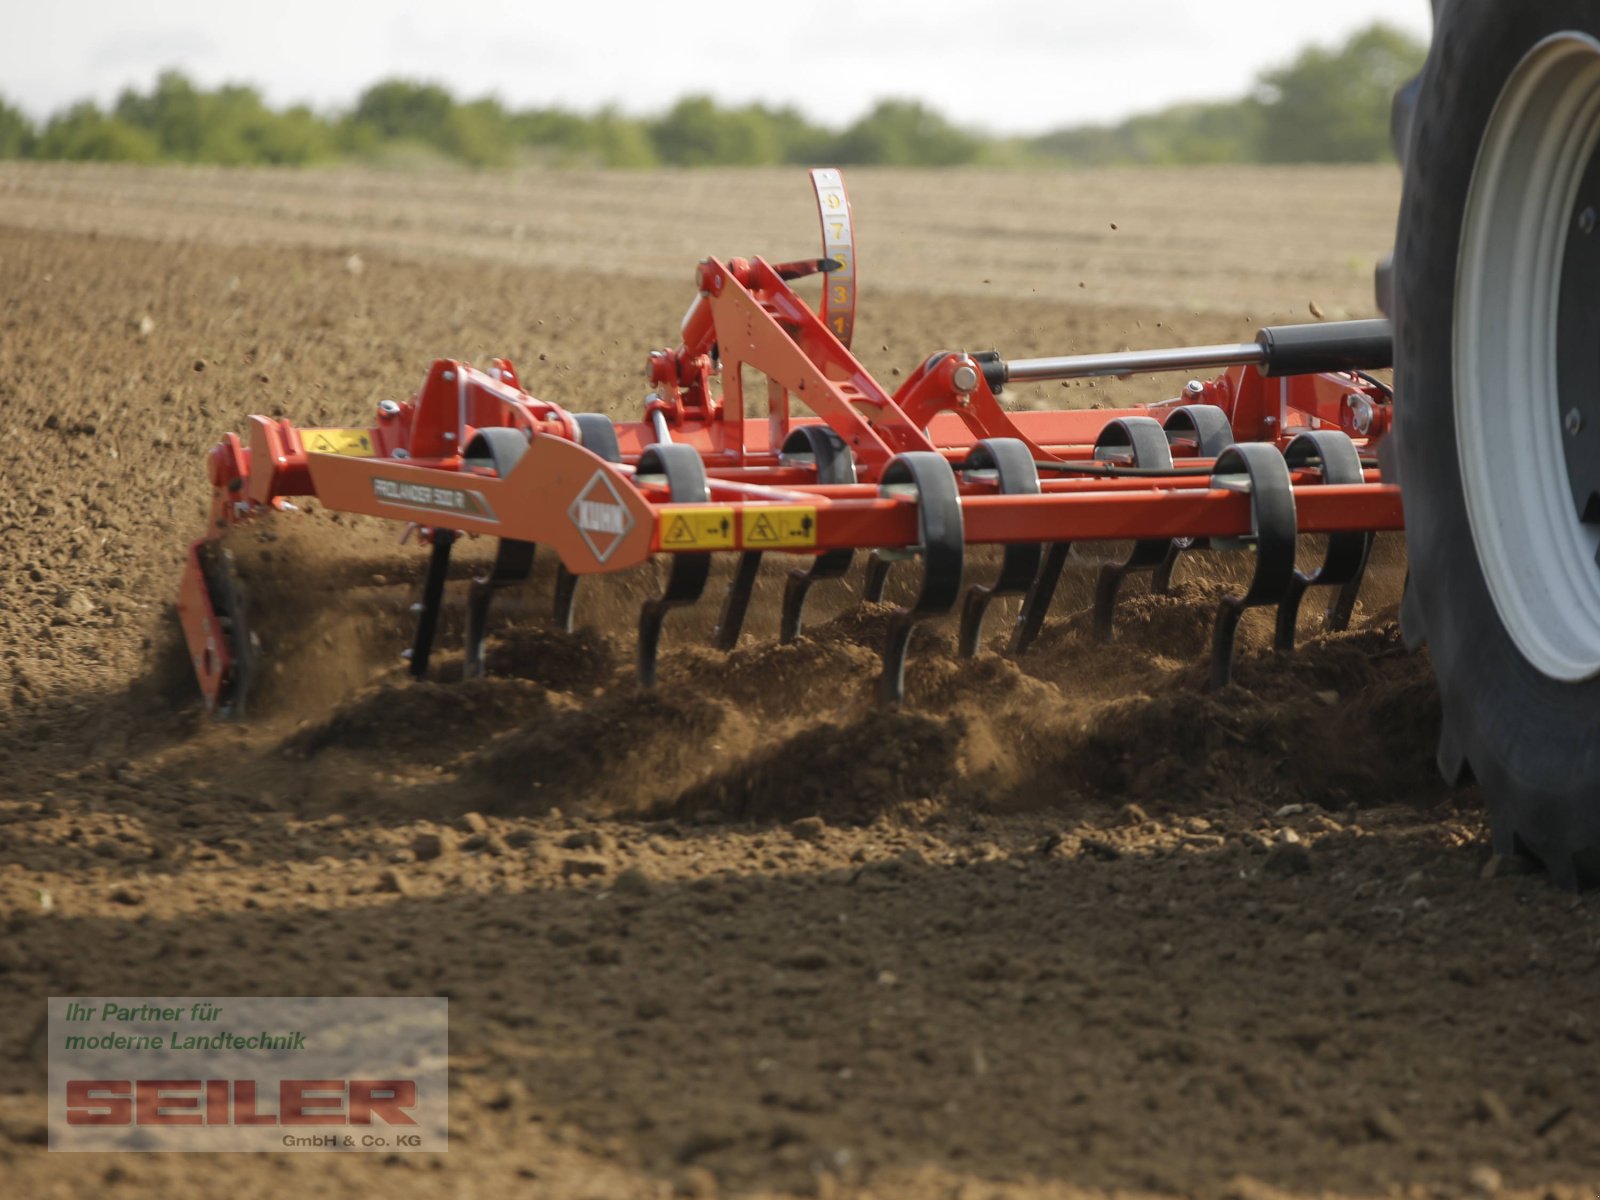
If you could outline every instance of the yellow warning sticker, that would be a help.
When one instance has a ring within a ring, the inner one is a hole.
[[[356,457],[374,457],[375,451],[370,430],[362,429],[328,429],[302,429],[303,444],[308,452]]]
[[[698,506],[680,508],[666,507],[660,511],[660,545],[663,550],[706,550],[731,549],[734,545],[734,531],[733,510],[726,506]]]
[[[779,549],[815,547],[817,543],[816,510],[813,506],[746,507],[742,512],[742,543],[748,549]]]

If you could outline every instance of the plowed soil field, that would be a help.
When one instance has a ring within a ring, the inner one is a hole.
[[[806,256],[815,238],[799,173],[468,175],[81,170],[7,166],[0,169],[0,1190],[7,1196],[716,1196],[1591,1196],[1600,1180],[1600,926],[1594,904],[1491,860],[1476,793],[1444,789],[1432,768],[1439,709],[1425,654],[1407,654],[1395,626],[1404,550],[1384,542],[1350,631],[1322,634],[1308,605],[1297,655],[1268,654],[1270,616],[1246,616],[1235,686],[1204,691],[1210,615],[1242,569],[1237,554],[1186,555],[1170,597],[1130,583],[1113,645],[1093,640],[1085,613],[1095,568],[1120,547],[1079,547],[1038,647],[1022,660],[998,654],[1015,607],[996,607],[985,654],[959,661],[948,625],[918,630],[903,710],[881,713],[871,702],[887,608],[859,604],[860,576],[819,587],[802,641],[775,644],[780,571],[763,578],[739,650],[708,648],[724,567],[699,608],[669,616],[658,689],[632,684],[633,625],[656,568],[583,585],[573,634],[549,625],[552,563],[497,605],[487,680],[462,680],[460,593],[491,547],[464,550],[432,680],[410,683],[400,662],[424,558],[390,526],[306,507],[249,525],[231,538],[266,654],[262,705],[243,725],[207,719],[184,661],[172,608],[187,542],[204,527],[207,447],[254,411],[344,425],[415,389],[433,357],[514,358],[530,391],[573,408],[636,415],[646,350],[672,342],[699,255]],[[939,348],[998,346],[1012,356],[1244,338],[1265,321],[1368,314],[1371,260],[1387,245],[1396,181],[1376,170],[1014,175],[866,173],[853,183],[865,271],[857,348],[888,381]],[[451,1001],[451,1150],[439,1155],[49,1155],[43,1143],[47,995],[447,995]],[[1166,395],[1172,379],[1025,391],[1025,404],[1103,405]]]

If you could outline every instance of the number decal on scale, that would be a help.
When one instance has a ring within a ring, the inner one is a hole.
[[[818,169],[810,172],[817,197],[825,257],[839,264],[838,269],[825,273],[821,315],[823,322],[844,346],[850,346],[853,332],[856,296],[853,227],[848,198],[840,173],[833,169]]]

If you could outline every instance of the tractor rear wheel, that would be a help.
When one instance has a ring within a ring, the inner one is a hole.
[[[1397,395],[1394,460],[1405,501],[1411,584],[1403,617],[1408,638],[1429,643],[1444,704],[1439,766],[1452,779],[1476,778],[1488,804],[1496,853],[1535,856],[1564,887],[1600,882],[1600,432],[1600,11],[1589,0],[1446,0],[1403,147],[1406,173],[1393,276]]]

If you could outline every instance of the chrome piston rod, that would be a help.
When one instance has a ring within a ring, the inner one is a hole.
[[[1258,367],[1268,376],[1382,369],[1392,365],[1392,332],[1388,320],[1359,320],[1264,328],[1253,343],[1110,353],[1106,354],[1011,360],[1001,363],[1004,382],[1022,383],[1222,368],[1244,365]]]
[[[1006,361],[1005,381],[1013,383],[1037,382],[1102,377],[1115,377],[1146,373],[1223,368],[1239,365],[1266,365],[1268,353],[1261,345],[1243,344],[1011,360]]]

